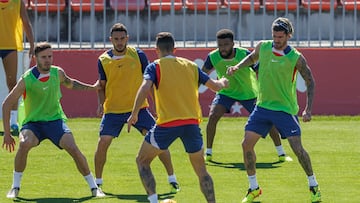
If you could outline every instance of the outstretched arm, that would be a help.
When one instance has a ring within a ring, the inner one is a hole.
[[[302,114],[303,118],[303,121],[306,122],[311,120],[311,114],[313,101],[315,89],[315,83],[311,70],[306,61],[306,60],[303,55],[301,55],[296,64],[296,67],[300,74],[303,78],[305,82],[307,89],[307,96],[306,105],[304,110]]]
[[[96,81],[93,85],[81,82],[81,81],[71,78],[67,76],[63,69],[59,68],[59,75],[61,84],[70,89],[79,90],[96,90],[100,88],[99,81]]]
[[[33,55],[34,57],[34,39],[32,26],[29,19],[25,5],[23,1],[21,1],[20,12],[21,19],[23,24],[24,31],[26,35],[26,37],[30,45],[29,51],[30,59]]]
[[[10,114],[12,107],[16,104],[23,93],[24,93],[25,89],[25,83],[23,79],[24,78],[21,78],[16,85],[7,96],[3,102],[2,107],[2,116],[4,132],[3,142],[2,147],[9,151],[10,152],[14,151],[15,147],[15,141],[11,134],[10,129]]]
[[[144,101],[150,93],[153,83],[151,80],[143,80],[143,82],[139,89],[138,90],[135,100],[132,112],[130,116],[127,121],[128,125],[128,132],[130,132],[131,126],[137,122],[138,118],[138,114],[142,105]]]
[[[237,64],[234,66],[232,66],[228,67],[227,71],[227,75],[233,75],[238,69],[251,66],[255,64],[258,61],[260,48],[261,42],[259,42],[256,46],[254,50],[242,60]]]

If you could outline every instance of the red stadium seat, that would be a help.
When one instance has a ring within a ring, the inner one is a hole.
[[[174,10],[181,10],[183,8],[183,4],[182,0],[148,0],[148,5],[150,9],[150,10],[155,11],[163,10],[164,11],[170,11],[173,5]]]
[[[188,9],[193,10],[200,10],[205,11],[206,9],[211,10],[216,10],[222,7],[226,7],[227,6],[227,2],[224,0],[185,0],[185,5]]]
[[[145,0],[110,0],[110,7],[114,10],[122,11],[126,11],[127,8],[129,12],[130,11],[144,10],[145,6]]]
[[[60,11],[64,11],[66,6],[65,0],[30,0],[30,8],[36,11],[40,12],[44,12],[47,10],[50,12],[55,12],[59,10]]]
[[[265,9],[268,11],[275,10],[296,10],[299,6],[301,2],[298,0],[266,0],[265,3]]]
[[[231,0],[227,0],[227,3],[231,10],[237,10],[241,9],[242,10],[251,10],[251,6],[252,2],[253,1],[254,9],[254,10],[258,10],[260,7],[260,1],[258,0]]]
[[[331,7],[331,0],[302,0],[302,4],[306,9],[310,8],[310,10],[320,10],[320,8],[324,11],[329,11]],[[334,9],[336,8],[338,4],[337,4],[336,0],[334,2]]]
[[[91,10],[91,6],[92,0],[70,0],[70,3],[72,10],[79,12],[80,11],[86,12],[90,12]],[[105,0],[94,0],[94,10],[97,11],[103,11],[104,7]]]
[[[349,10],[352,11],[356,9],[356,10],[360,10],[360,1],[354,0],[343,0],[343,2],[342,3],[345,9],[345,10]]]

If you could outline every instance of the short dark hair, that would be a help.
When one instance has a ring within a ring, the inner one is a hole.
[[[34,50],[35,56],[39,55],[37,54],[47,49],[52,48],[50,43],[46,42],[40,42],[38,43],[37,43]]]
[[[289,19],[288,18],[280,17],[276,19],[275,20],[272,25],[272,30],[275,31],[283,31],[287,34],[293,34],[294,30],[293,26]]]
[[[126,33],[127,35],[127,29],[125,25],[121,23],[117,23],[113,25],[110,30],[110,36],[111,36],[113,32],[118,31],[122,31]]]
[[[218,31],[216,35],[217,39],[223,39],[230,38],[233,42],[234,38],[234,34],[232,30],[228,29],[222,29]]]
[[[161,32],[157,34],[156,39],[156,46],[162,51],[173,51],[173,50],[175,46],[175,40],[173,36],[170,32]]]

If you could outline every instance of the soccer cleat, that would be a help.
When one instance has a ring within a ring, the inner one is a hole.
[[[247,193],[245,197],[242,201],[242,203],[252,203],[255,198],[260,196],[262,193],[261,187],[260,189],[259,187],[254,190],[252,190],[249,188]]]
[[[15,187],[11,189],[7,194],[7,198],[14,198],[18,197],[20,188],[19,187]]]
[[[94,197],[105,197],[106,196],[101,189],[102,188],[92,188],[91,190],[93,198]]]
[[[294,160],[290,157],[290,156],[283,154],[279,156],[279,162],[290,162]]]
[[[321,202],[321,195],[319,186],[312,186],[314,187],[310,187],[311,201],[312,203]]]
[[[13,124],[10,126],[11,130],[11,134],[14,136],[18,136],[19,134],[19,128],[17,124]]]
[[[206,154],[205,157],[205,161],[208,162],[212,161],[212,154]]]
[[[171,182],[170,184],[171,190],[170,188],[170,193],[173,193],[174,194],[180,191],[180,187],[178,183],[176,182]]]

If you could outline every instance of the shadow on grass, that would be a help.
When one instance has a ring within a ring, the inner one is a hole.
[[[14,202],[28,202],[45,203],[69,203],[80,202],[84,202],[93,198],[95,197],[74,198],[57,198],[53,197],[41,198],[35,198],[33,199],[29,198],[25,198],[19,197],[15,199],[14,198]]]
[[[105,197],[101,198],[91,197],[91,196],[80,198],[55,198],[50,197],[46,198],[34,198],[34,199],[18,197],[19,198],[14,199],[14,202],[25,202],[44,203],[70,203],[85,202],[89,200],[96,201],[100,203],[101,202],[106,199],[112,199],[114,198],[122,200],[133,200],[139,202],[148,202],[147,197],[147,195],[129,194],[124,195],[120,194],[105,193],[106,195]]]
[[[209,161],[205,164],[208,166],[213,166],[226,168],[230,168],[242,170],[246,170],[245,169],[244,163],[229,163],[213,161]],[[283,162],[277,161],[277,162],[263,163],[256,163],[256,168],[259,169],[271,169],[280,167],[279,165],[275,165]]]

